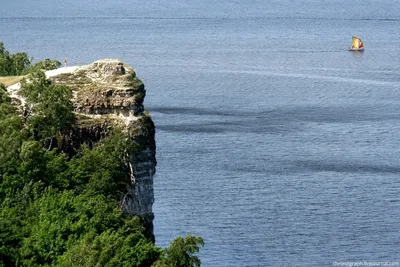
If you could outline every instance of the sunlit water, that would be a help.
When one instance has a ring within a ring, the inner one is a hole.
[[[193,234],[203,236],[206,244],[200,255],[204,266],[332,266],[333,261],[399,261],[400,233],[398,222],[400,210],[400,3],[396,1],[314,1],[237,1],[163,1],[155,3],[112,1],[27,1],[18,0],[0,4],[0,39],[11,52],[26,51],[38,61],[47,57],[61,60],[66,56],[70,65],[86,64],[100,58],[117,57],[134,67],[147,88],[146,107],[151,113],[157,128],[157,173],[155,179],[155,232],[158,245],[165,246],[178,235]],[[366,47],[365,53],[347,52],[353,34],[362,37]]]

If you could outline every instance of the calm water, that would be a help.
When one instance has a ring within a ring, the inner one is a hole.
[[[88,1],[56,1],[0,0],[0,38],[10,52],[26,51],[38,60],[48,57],[60,60],[67,56],[70,65],[86,64],[100,58],[117,57],[133,66],[147,87],[146,108],[150,110],[157,127],[157,173],[155,181],[155,231],[158,245],[165,246],[178,235],[194,234],[202,236],[207,244],[201,251],[202,266],[332,266],[333,261],[399,261],[400,229],[398,222],[400,211],[400,6],[399,0],[329,1],[306,0],[300,1],[210,1],[155,1],[151,3],[118,0]],[[366,48],[364,53],[346,52],[353,34],[363,38]]]

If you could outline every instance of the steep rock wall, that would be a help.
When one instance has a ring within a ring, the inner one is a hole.
[[[119,128],[129,133],[130,138],[138,144],[139,150],[129,155],[130,161],[130,183],[127,189],[127,193],[121,201],[121,208],[128,213],[142,216],[148,237],[154,238],[153,231],[153,217],[152,206],[154,202],[153,179],[156,169],[156,159],[155,126],[150,116],[144,109],[143,103],[145,95],[144,85],[137,77],[133,68],[116,59],[102,59],[91,64],[75,68],[71,71],[50,77],[53,82],[69,86],[74,94],[74,101],[79,126],[76,131],[66,138],[63,142],[66,150],[77,147],[82,143],[96,142],[105,137],[111,128]]]

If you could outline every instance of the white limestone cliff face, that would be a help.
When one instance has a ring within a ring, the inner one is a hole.
[[[46,72],[46,76],[55,83],[66,85],[72,89],[74,97],[75,112],[78,119],[78,126],[74,133],[64,139],[64,145],[68,151],[68,146],[78,146],[86,140],[98,141],[105,137],[111,128],[119,128],[128,133],[132,140],[138,144],[139,150],[129,155],[129,175],[131,182],[128,186],[126,195],[121,200],[121,208],[128,213],[142,216],[149,236],[152,236],[153,226],[153,217],[152,206],[154,202],[153,181],[156,169],[155,126],[150,116],[144,109],[143,102],[145,95],[144,85],[136,76],[134,69],[117,59],[102,59],[88,65],[63,68]],[[26,103],[24,99],[18,95],[19,84],[8,87],[9,94],[22,106]]]

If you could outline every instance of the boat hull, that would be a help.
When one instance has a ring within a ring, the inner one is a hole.
[[[358,52],[364,51],[364,48],[349,48],[349,51],[360,51]]]

